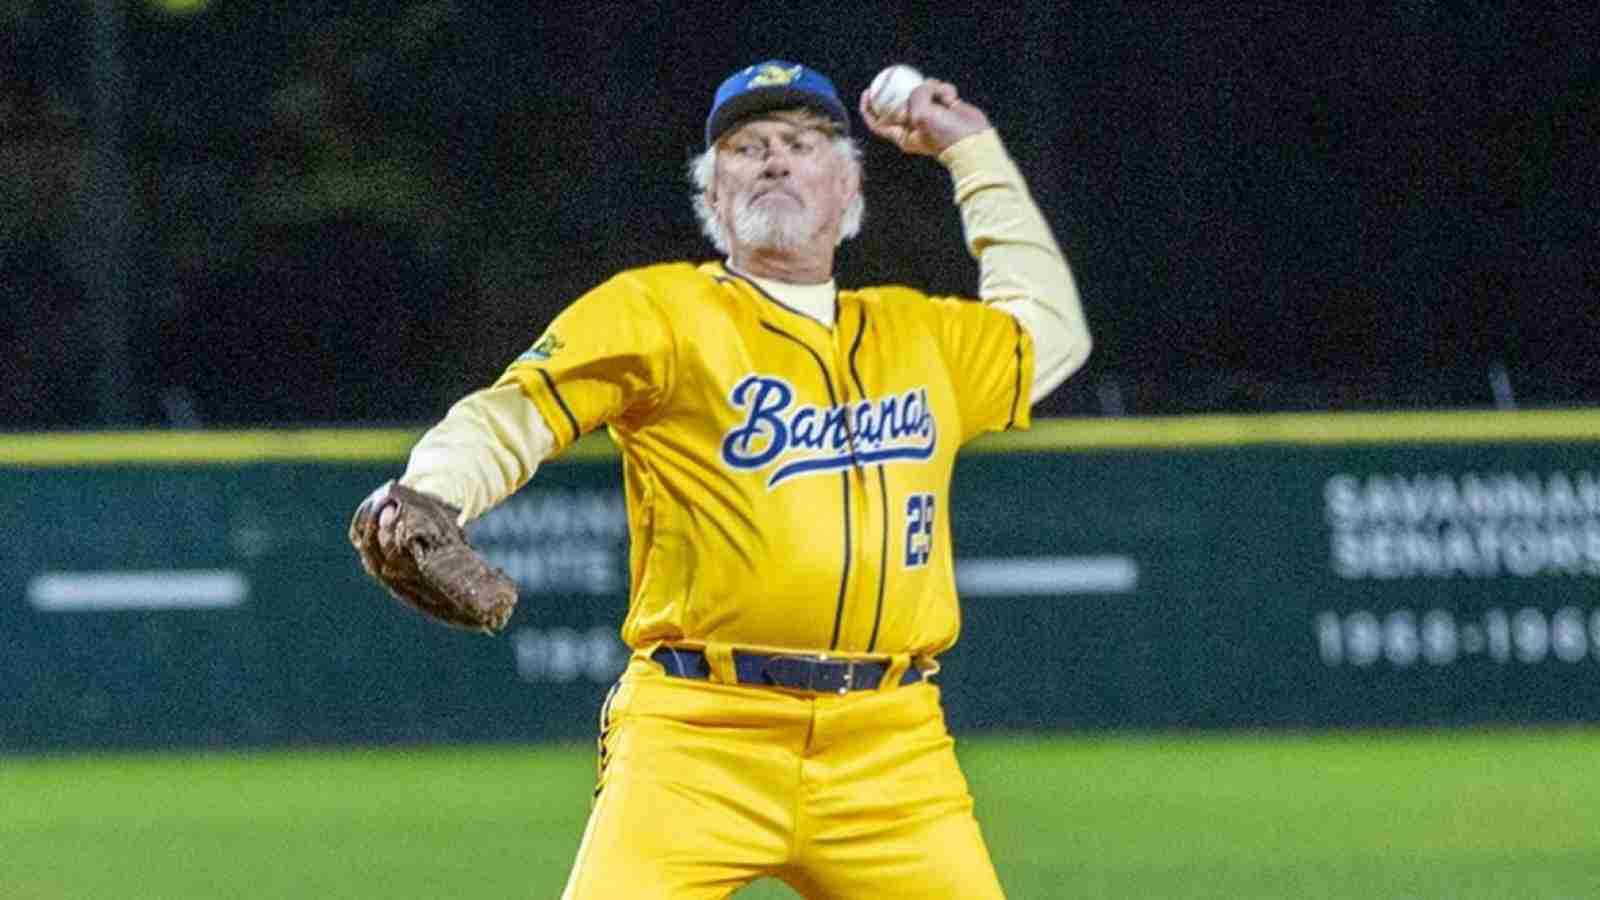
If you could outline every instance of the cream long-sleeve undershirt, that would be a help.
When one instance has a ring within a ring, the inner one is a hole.
[[[540,463],[552,453],[556,441],[535,407],[515,380],[471,393],[454,404],[443,419],[422,436],[412,450],[401,484],[440,498],[462,509],[458,522],[464,525],[514,493],[531,478]]]
[[[1066,261],[1018,171],[993,129],[952,144],[938,158],[951,172],[968,248],[978,261],[980,273],[979,298],[1015,317],[1034,339],[1035,372],[1029,397],[1036,403],[1085,363],[1091,344],[1077,289]],[[401,483],[459,506],[463,525],[488,510],[524,485],[556,446],[553,434],[515,381],[468,394],[414,445]],[[759,278],[761,285],[783,302],[831,326],[834,313],[834,292],[815,285],[791,285]]]
[[[955,143],[938,157],[951,172],[968,248],[980,264],[979,299],[1012,315],[1026,328],[1034,342],[1035,370],[1030,397],[1035,404],[1085,364],[1092,344],[1076,286],[1068,264],[1023,179],[992,128]]]

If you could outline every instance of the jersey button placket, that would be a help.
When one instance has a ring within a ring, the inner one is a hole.
[[[855,384],[850,355],[856,336],[841,324],[847,319],[841,304],[836,314],[836,325],[832,333],[833,350],[832,361],[840,391],[839,396],[851,464],[848,469],[853,501],[850,505],[850,529],[857,537],[854,544],[856,551],[851,570],[851,578],[845,606],[847,626],[851,612],[860,607],[856,602],[857,586],[863,584],[863,572],[868,571],[865,548],[876,547],[878,535],[869,533],[871,497],[867,482],[867,467],[859,463],[858,425],[854,409],[855,404],[865,399],[860,386]],[[841,631],[841,647],[850,647],[851,631],[844,627]],[[858,637],[862,644],[855,649],[865,649],[865,637]]]

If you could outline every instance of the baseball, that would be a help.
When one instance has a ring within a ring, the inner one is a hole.
[[[887,121],[895,121],[903,118],[907,101],[912,91],[924,81],[924,76],[916,69],[906,64],[895,64],[885,68],[874,78],[868,90],[868,105],[876,116]]]

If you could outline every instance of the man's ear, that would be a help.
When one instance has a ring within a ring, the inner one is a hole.
[[[717,190],[717,181],[716,162],[713,158],[711,176],[703,192],[703,198],[710,208],[715,212],[719,200],[719,196]]]
[[[844,199],[847,206],[861,192],[862,172],[859,164],[852,164],[847,166],[843,178]]]

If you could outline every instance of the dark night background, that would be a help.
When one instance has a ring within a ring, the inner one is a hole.
[[[429,422],[458,395],[492,379],[560,307],[620,268],[673,258],[706,259],[683,179],[715,85],[735,68],[776,56],[827,71],[850,102],[883,64],[904,60],[952,82],[987,111],[1021,165],[1074,267],[1098,345],[1092,363],[1037,411],[1057,415],[1593,405],[1600,397],[1595,318],[1600,95],[1593,7],[1407,1],[1389,4],[1009,3],[987,11],[912,3],[679,5],[426,2],[256,2],[220,0],[183,15],[140,1],[0,2],[0,429]],[[942,168],[868,139],[866,231],[840,254],[841,284],[891,280],[971,296],[976,280]]]

